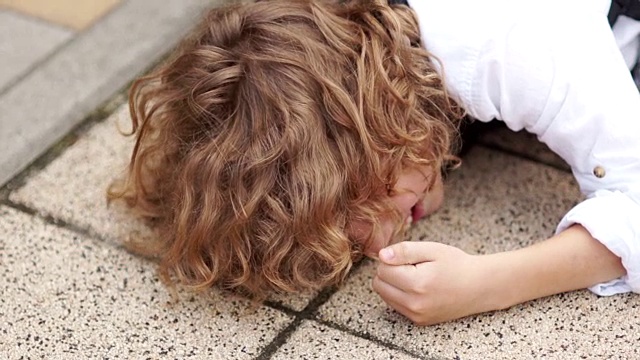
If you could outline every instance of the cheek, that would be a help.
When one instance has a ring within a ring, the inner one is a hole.
[[[351,239],[363,245],[363,251],[366,256],[372,258],[377,259],[378,253],[380,250],[391,244],[391,241],[394,230],[394,223],[390,220],[383,220],[379,227],[379,231],[373,235],[370,241],[367,241],[372,227],[365,223],[357,221],[352,222],[349,228],[348,233]]]
[[[425,208],[425,215],[429,215],[436,211],[443,205],[444,201],[444,188],[443,183],[441,177],[434,185],[432,189],[427,195],[424,200]]]
[[[390,245],[391,241],[391,233],[388,234],[376,234],[370,243],[364,249],[364,253],[367,257],[371,258],[376,259],[378,258],[378,254],[380,250]],[[383,231],[385,233],[388,231]]]

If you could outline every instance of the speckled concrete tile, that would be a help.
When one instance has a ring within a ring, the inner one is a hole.
[[[554,166],[561,169],[570,170],[570,166],[560,157],[548,148],[547,145],[539,141],[536,136],[525,131],[514,132],[507,128],[502,126],[482,133],[478,138],[478,142],[523,155],[531,159]]]
[[[392,344],[416,354],[441,358],[486,359],[553,358],[562,359],[585,358],[640,358],[637,344],[640,339],[640,296],[624,295],[601,299],[586,290],[555,296],[514,307],[509,310],[481,315],[430,327],[415,327],[402,316],[390,310],[370,288],[375,265],[371,260],[355,272],[344,287],[335,294],[319,310],[318,315],[321,319]],[[465,159],[462,169],[453,173],[447,186],[448,198],[444,208],[429,219],[419,222],[409,235],[413,238],[444,242],[461,248],[470,253],[488,253],[518,248],[549,236],[560,218],[580,197],[570,174],[545,166],[477,147]]]
[[[23,187],[10,194],[10,200],[36,210],[43,215],[59,219],[79,227],[100,238],[114,244],[121,244],[134,236],[143,238],[153,236],[153,232],[134,217],[130,211],[118,202],[106,206],[106,190],[110,183],[123,174],[133,146],[133,141],[131,137],[122,136],[118,129],[126,130],[130,123],[127,106],[124,105],[105,121],[96,125],[43,170],[31,176]],[[306,294],[299,296],[282,296],[273,300],[291,309],[301,311],[316,294]]]
[[[301,359],[321,359],[325,360],[338,359],[375,359],[379,360],[386,359],[409,360],[417,358],[397,350],[393,350],[376,343],[322,325],[315,322],[305,321],[271,359],[276,360]]]
[[[29,178],[25,186],[10,194],[11,200],[35,209],[42,214],[66,221],[86,230],[93,234],[117,244],[126,240],[132,232],[145,236],[151,236],[149,230],[134,218],[131,213],[118,203],[108,207],[106,201],[106,190],[112,182],[123,174],[133,145],[132,137],[122,136],[117,129],[127,129],[128,119],[127,105],[124,105],[105,122],[97,124],[87,133],[42,171]]]
[[[0,359],[35,358],[177,358],[244,359],[255,357],[291,320],[288,316],[273,309],[261,307],[253,311],[249,310],[246,302],[213,291],[210,296],[190,297],[185,295],[178,304],[169,305],[171,299],[166,289],[158,280],[151,264],[110,245],[94,241],[72,232],[43,223],[39,220],[11,209],[0,207],[0,286],[2,293],[0,302]]]

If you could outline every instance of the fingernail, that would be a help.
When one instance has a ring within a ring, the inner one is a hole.
[[[381,259],[388,261],[393,259],[395,255],[393,249],[389,248],[385,248],[381,250],[379,255]]]

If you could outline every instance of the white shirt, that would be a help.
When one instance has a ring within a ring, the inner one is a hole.
[[[590,288],[597,294],[608,295],[632,291],[640,294],[640,96],[628,69],[638,61],[640,23],[621,17],[612,31],[606,19],[611,0],[455,0],[410,0],[410,5],[418,15],[423,44],[441,62],[439,66],[448,88],[470,115],[481,121],[502,120],[513,131],[525,129],[535,134],[570,165],[573,173],[587,199],[576,206],[563,218],[557,228],[558,233],[575,223],[581,224],[598,240],[621,259],[627,273],[625,277]],[[604,177],[596,177],[594,169],[604,170]]]

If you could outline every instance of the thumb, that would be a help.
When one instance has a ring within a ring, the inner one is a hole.
[[[399,243],[389,246],[380,250],[378,256],[381,261],[388,265],[411,265],[426,262],[435,261],[443,251],[447,251],[450,247],[444,244],[432,242],[414,242],[404,241]]]

